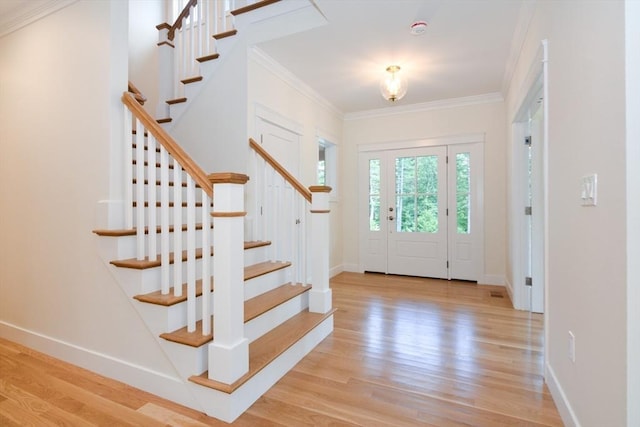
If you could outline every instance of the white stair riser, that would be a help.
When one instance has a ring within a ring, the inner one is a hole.
[[[181,207],[181,213],[182,221],[179,223],[183,224],[186,223],[187,215],[187,207]],[[170,206],[169,211],[169,224],[173,224],[175,216],[174,215],[174,208]],[[196,207],[196,222],[201,222],[202,218],[201,211],[202,207]],[[160,225],[161,221],[161,208],[156,207],[156,217],[157,225]],[[137,211],[138,207],[135,207],[133,214],[133,219],[134,227],[137,225],[136,222]],[[142,207],[145,211],[145,222],[148,222],[148,214],[147,210],[152,208],[146,207]],[[145,226],[149,224],[144,224]]]
[[[136,255],[136,240],[138,238],[134,235],[126,236],[118,237],[119,241],[118,246],[120,253],[116,259],[123,259],[134,258]],[[196,246],[200,249],[202,238],[202,230],[196,230]],[[187,231],[180,232],[182,236],[182,250],[185,250],[187,242]],[[169,238],[170,252],[173,252],[174,248],[174,238],[175,234],[171,233]],[[161,239],[160,234],[156,234],[157,244],[156,253],[159,254],[161,249]],[[148,248],[149,236],[145,236],[145,248],[148,253]]]
[[[245,281],[244,295],[245,301],[275,288],[286,282],[287,272],[290,268],[283,269]]]
[[[231,394],[224,393],[216,390],[190,383],[189,387],[207,414],[226,422],[231,423],[254,403],[316,346],[333,331],[333,316],[330,316],[291,347],[279,356],[271,363]]]
[[[167,307],[153,304],[136,301],[139,313],[148,321],[147,324],[154,334],[160,335],[162,333],[174,331],[187,326],[187,304],[184,302]],[[202,296],[196,298],[196,320],[202,320]],[[210,303],[210,307],[213,308],[213,293],[209,293]]]
[[[208,356],[208,343],[197,348],[168,341],[161,338],[159,340],[164,351],[169,357],[181,378],[187,381],[190,376],[199,374],[207,370]]]
[[[161,191],[160,186],[155,185],[153,186],[145,185],[145,201],[149,201],[149,192],[150,190],[155,192],[156,202],[159,202],[161,199]],[[187,199],[187,188],[180,185],[182,202],[185,202]],[[195,197],[196,202],[200,203],[202,199],[201,198],[201,192],[199,188],[196,188]],[[169,190],[169,200],[172,201],[174,200],[174,187],[170,185]]]
[[[126,268],[113,267],[116,274],[124,281],[120,283],[126,284],[126,293],[131,296],[153,292],[161,289],[161,267],[156,267],[142,270]],[[276,274],[273,284],[267,277],[267,275],[245,282],[245,296],[246,299],[250,298],[285,283],[285,275],[279,271],[270,274]],[[245,266],[252,265],[265,260],[266,247],[259,247],[245,250]],[[201,278],[201,265],[202,259],[196,260],[196,279]],[[186,283],[187,277],[187,273],[186,262],[182,262],[182,283]],[[169,265],[169,274],[171,286],[173,286],[174,265]],[[247,285],[250,285],[252,291],[246,292]],[[213,272],[213,257],[210,262]]]
[[[278,306],[244,324],[245,337],[251,342],[278,326],[287,320],[305,310],[308,306],[308,291]]]

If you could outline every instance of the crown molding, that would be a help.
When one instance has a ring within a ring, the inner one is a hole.
[[[350,113],[345,114],[344,120],[353,120],[383,117],[410,113],[414,113],[440,109],[461,107],[465,106],[503,102],[504,99],[501,93],[495,92],[495,93],[440,100],[402,106],[396,106]]]
[[[316,102],[342,118],[344,114],[341,110],[334,105],[312,88],[305,83],[261,49],[253,45],[249,50],[249,57],[256,62],[275,74],[278,78],[313,101]]]
[[[518,16],[518,20],[511,42],[509,55],[505,64],[505,68],[502,81],[501,92],[505,97],[507,93],[518,61],[535,12],[536,5],[534,1],[529,0],[523,2]]]
[[[3,37],[38,20],[72,4],[79,0],[45,0],[40,2],[33,1],[23,2],[24,6],[4,16],[0,19],[0,37]]]

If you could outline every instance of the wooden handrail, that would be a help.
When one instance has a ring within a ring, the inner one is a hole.
[[[213,192],[212,185],[209,181],[206,174],[177,143],[138,103],[130,92],[124,92],[122,98],[122,102],[131,110],[134,115],[167,151],[206,193],[209,197],[213,197]]]
[[[268,163],[294,188],[311,204],[312,199],[312,192],[304,186],[279,163],[258,143],[251,137],[249,141],[251,147]]]
[[[175,32],[181,28],[183,19],[189,16],[191,7],[196,5],[198,0],[190,0],[185,6],[176,20],[169,30],[168,33],[168,39],[173,40],[175,36]]]
[[[135,85],[130,81],[128,81],[128,91],[133,94],[134,97],[139,104],[143,106],[147,99]]]

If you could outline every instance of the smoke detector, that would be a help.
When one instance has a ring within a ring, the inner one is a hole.
[[[427,26],[427,22],[423,21],[417,21],[410,25],[410,33],[415,36],[422,35],[426,30]]]

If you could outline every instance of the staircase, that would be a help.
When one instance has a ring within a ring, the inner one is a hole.
[[[167,132],[166,127],[184,111],[198,91],[180,91],[168,98],[165,120],[155,120],[139,105],[145,100],[141,94],[125,92],[122,98],[125,115],[123,174],[125,188],[124,227],[120,229],[96,230],[102,255],[123,291],[171,364],[184,387],[179,402],[226,422],[235,420],[333,330],[328,254],[328,187],[304,187],[254,141],[249,142],[253,154],[248,168],[253,177],[234,173],[206,174]],[[206,11],[205,3],[221,4],[225,2],[202,2],[200,12],[194,9],[199,2],[191,0],[181,15],[180,23],[159,26],[160,31],[184,46],[176,32],[189,27],[193,37],[198,26],[188,18]],[[218,43],[217,50],[195,58],[198,74],[183,80],[181,85],[203,85],[213,77],[213,67],[201,67],[220,59],[224,51]],[[281,14],[293,7],[300,11],[299,3],[263,0],[235,11],[231,15],[254,14],[280,3],[287,3]],[[231,40],[241,29],[229,28],[215,34],[214,40]],[[245,240],[245,228],[252,228],[252,240]],[[254,220],[249,227],[245,224],[247,211]],[[149,391],[165,395],[151,386]]]

